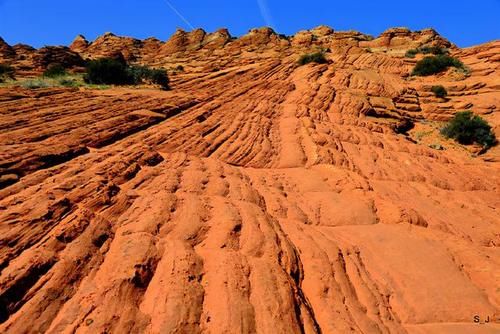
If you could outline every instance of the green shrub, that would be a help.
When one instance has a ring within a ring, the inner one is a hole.
[[[164,89],[169,89],[169,79],[166,71],[161,69],[153,69],[146,66],[130,66],[127,70],[132,79],[133,84],[137,84],[143,82],[147,82],[160,85]]]
[[[431,90],[435,95],[436,97],[441,98],[445,98],[447,95],[447,91],[442,85],[438,85],[436,86],[432,86]]]
[[[439,73],[446,70],[450,67],[453,67],[461,69],[465,69],[464,64],[459,60],[455,58],[451,57],[447,55],[439,55],[433,56],[426,57],[416,63],[415,67],[413,70],[412,75],[421,76],[427,76]]]
[[[25,88],[32,89],[45,88],[52,87],[52,85],[48,82],[46,80],[40,79],[35,79],[31,80],[28,80],[21,83],[21,86]]]
[[[47,77],[52,78],[63,76],[67,74],[66,70],[63,65],[56,63],[49,65],[43,74],[43,76]]]
[[[423,46],[416,49],[410,49],[406,52],[405,57],[410,58],[415,58],[416,55],[420,53],[421,54],[445,55],[449,52],[447,49],[436,46]]]
[[[169,79],[166,71],[165,70],[157,69],[153,69],[149,78],[153,83],[160,85],[162,89],[166,90],[169,89]]]
[[[9,74],[14,73],[14,68],[12,66],[4,64],[0,64],[0,75]]]
[[[89,61],[86,68],[86,73],[83,80],[87,83],[100,85],[104,84],[125,85],[133,83],[133,78],[127,69],[126,63],[115,59],[107,58],[103,58],[101,59]]]
[[[142,79],[143,78],[148,76],[150,71],[148,67],[144,66],[131,66],[126,68],[126,71],[129,77],[130,77],[131,83],[136,84],[140,83]]]
[[[423,46],[419,48],[418,47],[418,52],[424,54],[442,55],[447,54],[447,49],[436,46]]]
[[[303,65],[314,62],[315,63],[322,64],[327,63],[327,59],[326,58],[324,52],[317,52],[315,53],[305,54],[300,57],[298,61],[298,65]]]
[[[0,64],[0,80],[2,80],[1,82],[5,81],[6,78],[10,78],[13,79],[15,71],[13,67],[9,65],[4,64]]]
[[[488,148],[496,144],[496,139],[490,125],[485,120],[469,111],[458,112],[453,119],[440,131],[445,137],[454,139],[464,145],[469,145],[475,143],[479,144],[486,148]]]
[[[153,69],[146,66],[129,66],[123,61],[114,59],[105,58],[88,62],[86,74],[84,78],[85,82],[92,84],[103,85],[134,85],[146,82],[160,85],[164,89],[169,89],[169,79],[165,70],[159,69]]]
[[[73,79],[65,78],[63,78],[58,81],[59,86],[60,85],[66,87],[76,87],[80,86],[79,82],[77,80]]]
[[[414,122],[410,119],[404,119],[395,124],[394,131],[399,134],[407,134],[408,131],[412,130],[415,126]]]
[[[417,49],[410,49],[406,52],[405,57],[410,58],[415,58],[415,56],[419,53]]]

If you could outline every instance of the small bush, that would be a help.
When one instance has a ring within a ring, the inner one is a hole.
[[[66,75],[67,74],[66,70],[63,65],[56,63],[49,65],[43,74],[43,76],[51,78],[54,78]]]
[[[115,59],[107,58],[101,58],[103,59],[93,60],[89,61],[86,68],[86,74],[84,77],[85,83],[95,84],[99,85],[104,84],[124,85],[133,83],[133,78],[127,70],[127,65],[123,62]]]
[[[447,95],[447,91],[442,85],[432,86],[431,90],[435,95],[436,97],[441,98],[445,98]]]
[[[445,137],[454,139],[461,144],[468,145],[475,143],[479,144],[486,148],[488,148],[496,144],[496,139],[490,125],[485,120],[469,111],[457,113],[453,119],[440,131]]]
[[[141,79],[147,77],[151,74],[149,74],[150,70],[148,67],[144,66],[131,66],[126,68],[127,73],[130,78],[131,83],[136,84],[140,83],[143,80]]]
[[[444,55],[448,53],[447,49],[436,46],[423,46],[416,49],[410,49],[406,52],[405,57],[410,58],[415,58],[415,57],[418,53],[423,54]]]
[[[315,63],[322,64],[327,63],[327,60],[325,56],[324,52],[317,52],[315,53],[305,54],[300,57],[298,61],[298,64],[302,66],[303,65],[314,62]]]
[[[146,66],[129,66],[123,61],[113,59],[105,58],[97,60],[90,61],[87,66],[87,71],[84,79],[86,83],[101,85],[135,85],[144,82],[154,83],[159,85],[164,89],[169,89],[169,79],[165,70],[159,69],[153,69]]]
[[[175,69],[177,70],[175,71],[184,72],[184,67],[182,65],[178,65]]]
[[[394,128],[394,131],[399,134],[407,134],[408,131],[412,130],[415,126],[413,121],[409,119],[403,119],[396,124]]]
[[[65,78],[63,78],[58,81],[59,86],[60,85],[66,87],[76,87],[80,86],[79,82],[77,80],[73,79]]]
[[[418,49],[419,53],[425,54],[442,55],[447,54],[447,50],[443,48],[436,46],[423,46]]]
[[[156,84],[160,85],[164,89],[169,89],[169,79],[166,71],[161,69],[153,69],[146,66],[130,66],[127,70],[132,79],[133,84],[137,84],[143,82],[147,82]]]
[[[9,74],[14,73],[14,68],[12,66],[4,64],[0,64],[0,75]]]
[[[406,52],[405,57],[410,58],[415,58],[415,56],[419,53],[417,49],[411,49]]]
[[[0,80],[5,81],[6,78],[10,78],[13,79],[15,71],[13,67],[9,65],[4,64],[0,64]]]
[[[166,71],[159,69],[153,69],[149,78],[153,83],[160,85],[162,89],[166,90],[169,89],[169,79]]]
[[[415,67],[413,70],[412,75],[421,76],[427,76],[439,73],[446,70],[450,67],[454,67],[460,69],[465,69],[464,64],[459,60],[455,58],[445,55],[438,55],[436,56],[432,56],[426,57],[416,63]]]
[[[30,89],[47,88],[52,86],[50,83],[42,79],[36,79],[32,80],[28,80],[21,83],[21,86],[25,88]]]

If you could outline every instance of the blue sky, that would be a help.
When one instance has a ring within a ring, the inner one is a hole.
[[[405,26],[415,30],[432,27],[456,44],[463,47],[478,44],[500,38],[500,0],[453,1],[443,0],[392,1],[287,0],[204,0],[52,0],[0,0],[0,34],[9,44],[24,43],[35,46],[69,44],[77,34],[84,34],[90,41],[107,31],[122,35],[144,38],[152,36],[165,40],[179,27],[189,30],[190,25],[212,31],[226,26],[234,36],[245,34],[251,28],[270,25],[278,32],[291,35],[300,30],[307,29],[323,24],[331,26],[336,30],[358,30],[362,32],[377,35],[389,27]]]

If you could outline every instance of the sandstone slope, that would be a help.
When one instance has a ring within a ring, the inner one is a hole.
[[[500,318],[500,148],[495,147],[482,155],[440,137],[437,128],[459,111],[470,108],[488,120],[500,136],[500,41],[461,50],[431,30],[416,32],[395,28],[375,38],[356,32],[336,32],[325,26],[287,37],[264,27],[235,40],[225,29],[214,33],[178,31],[169,41],[139,40],[106,34],[90,44],[82,35],[68,48],[49,48],[44,50],[10,47],[0,39],[0,58],[18,67],[21,58],[37,72],[36,55],[51,53],[62,59],[85,59],[120,53],[132,61],[171,69],[172,91],[119,88],[104,90],[0,88],[0,333],[498,333],[499,323],[474,324],[474,316]],[[446,46],[472,70],[469,77],[453,71],[436,76],[415,79],[408,76],[417,59],[403,58],[406,50],[424,45]],[[320,48],[328,49],[329,64],[296,66],[299,55]],[[417,124],[407,135],[394,132],[396,125],[407,118]],[[434,97],[429,88],[439,83],[450,91],[447,100]],[[443,151],[428,147],[438,143]]]

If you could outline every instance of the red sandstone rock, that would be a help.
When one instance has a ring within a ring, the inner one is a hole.
[[[83,35],[78,35],[74,40],[70,46],[69,48],[73,51],[79,53],[83,53],[87,49],[90,44],[87,40]]]
[[[296,35],[289,43],[269,29],[260,29],[233,41],[226,30],[211,34],[178,32],[165,44],[152,38],[141,42],[108,35],[91,44],[84,54],[96,57],[126,50],[141,63],[169,68],[182,64],[187,69],[171,76],[172,91],[117,88],[106,90],[0,88],[0,333],[48,332],[127,333],[495,333],[499,324],[474,325],[474,315],[498,319],[500,306],[497,247],[500,243],[500,147],[494,147],[485,154],[473,157],[468,149],[438,135],[443,122],[465,108],[481,113],[500,137],[499,41],[450,52],[471,68],[471,76],[457,78],[452,70],[437,76],[407,79],[416,61],[380,50],[364,51],[368,36],[355,32],[336,32],[319,28]],[[440,40],[430,30],[416,33],[397,28],[374,40],[373,47],[403,49]],[[296,65],[299,54],[330,46],[329,64]],[[447,99],[437,99],[429,89],[438,84],[449,90]],[[49,49],[41,53],[67,54],[67,50]],[[398,123],[403,134],[394,133]]]
[[[119,53],[123,55],[127,61],[135,61],[140,58],[143,45],[142,41],[134,38],[117,36],[108,32],[98,38],[90,44],[82,54],[86,58],[93,58],[91,59],[110,57]]]
[[[203,47],[206,49],[214,49],[212,50],[220,49],[223,47],[232,40],[232,38],[228,30],[226,29],[220,29],[214,33],[210,33],[206,35],[203,41]]]
[[[49,47],[44,47],[37,50],[33,53],[32,58],[33,66],[34,68],[43,69],[47,68],[51,64],[60,64],[67,68],[78,66],[83,66],[84,62],[79,54],[71,50],[67,47],[55,47],[47,46]]]
[[[202,48],[204,40],[206,36],[206,32],[201,29],[197,29],[190,32],[186,32],[180,29],[161,47],[160,52],[163,54],[172,54],[182,52],[196,51]]]
[[[15,52],[13,48],[8,44],[0,37],[0,61],[4,61],[4,62],[11,59],[15,57]]]
[[[380,36],[373,40],[360,43],[361,47],[377,48],[381,48],[386,50],[401,49],[407,50],[413,48],[417,48],[423,46],[436,46],[446,48],[452,47],[452,44],[441,36],[433,29],[425,29],[421,31],[417,31],[413,32],[407,28],[392,28],[382,33]]]

